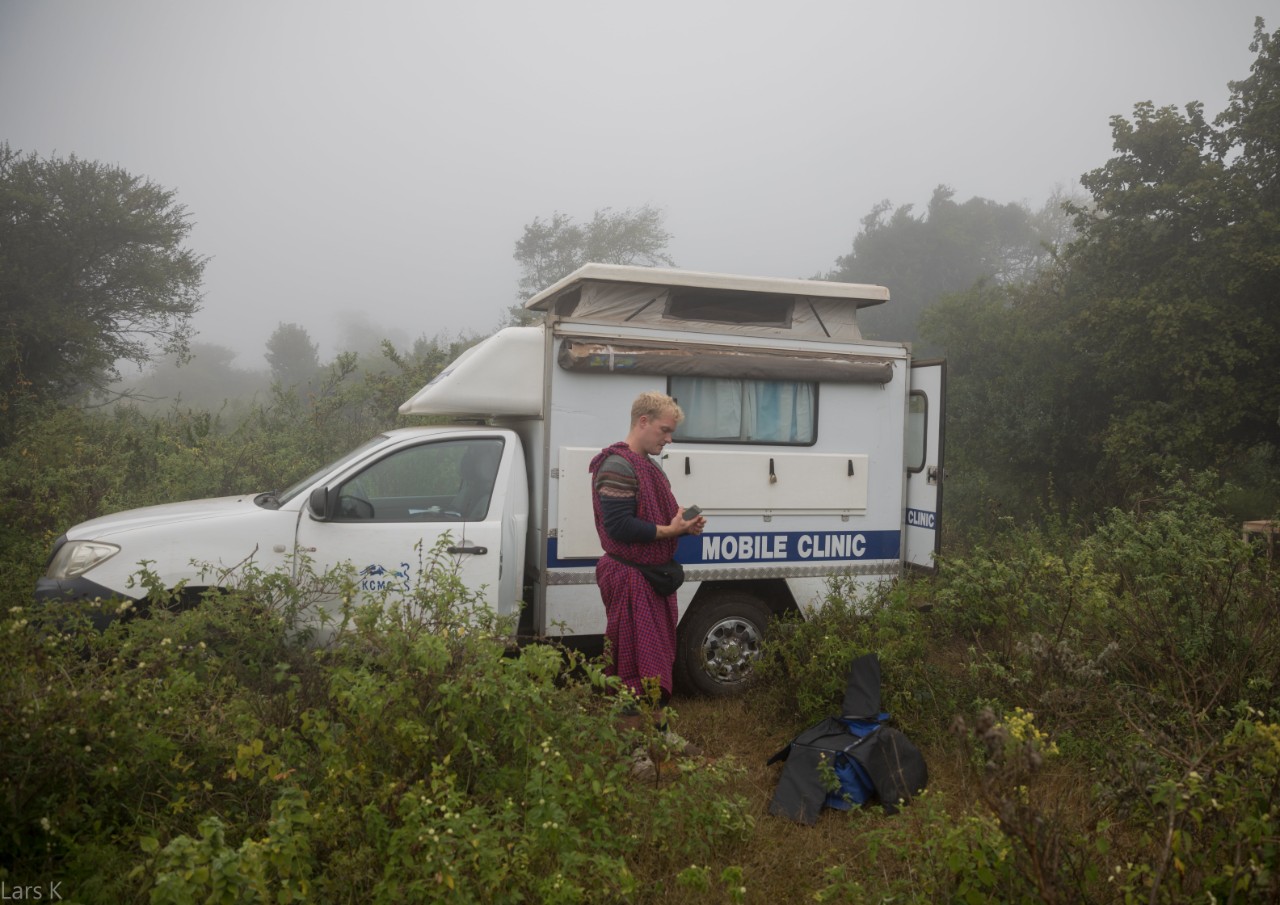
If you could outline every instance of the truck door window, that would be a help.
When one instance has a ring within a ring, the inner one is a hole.
[[[705,377],[670,377],[668,391],[684,410],[685,418],[676,430],[675,439],[682,441],[752,443],[767,445],[812,445],[816,440],[817,406],[817,384],[805,381],[736,379]]]
[[[904,456],[906,470],[911,473],[921,472],[925,466],[926,456],[928,398],[923,392],[913,391],[909,394],[906,438]]]
[[[412,521],[471,521],[484,519],[487,515],[504,443],[499,437],[422,444],[397,451],[379,460],[342,484],[339,490],[335,520]]]

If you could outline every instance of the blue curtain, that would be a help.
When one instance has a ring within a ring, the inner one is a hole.
[[[815,440],[815,384],[807,382],[688,377],[672,377],[671,394],[678,400],[686,416],[676,433],[677,438],[687,440],[733,440],[747,442],[809,444]]]

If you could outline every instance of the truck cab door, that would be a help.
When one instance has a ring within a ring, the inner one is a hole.
[[[523,478],[518,441],[512,436],[488,435],[456,436],[395,447],[352,473],[338,476],[314,489],[300,517],[297,538],[298,553],[311,559],[317,572],[347,561],[354,567],[360,595],[371,599],[384,591],[410,593],[422,585],[425,570],[436,555],[444,568],[454,570],[466,589],[479,594],[497,612],[504,577],[510,585],[515,578],[503,574],[503,517],[510,504],[507,479],[514,466]]]
[[[913,362],[911,366],[904,459],[906,474],[903,559],[907,568],[934,571],[935,555],[940,551],[941,531],[941,512],[944,476],[943,461],[943,433],[945,402],[945,360]]]

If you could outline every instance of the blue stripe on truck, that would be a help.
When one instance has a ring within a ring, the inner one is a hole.
[[[900,558],[900,531],[817,531],[705,533],[700,536],[681,537],[675,559],[687,565],[761,563],[811,563],[871,560],[895,560]],[[556,541],[553,537],[549,542],[548,567],[582,566],[591,561],[583,559],[562,560],[558,558]]]

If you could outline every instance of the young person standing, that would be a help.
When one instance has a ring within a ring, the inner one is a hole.
[[[596,565],[596,577],[607,615],[606,636],[613,659],[607,671],[643,698],[645,680],[656,680],[661,690],[660,707],[670,698],[676,649],[677,603],[675,592],[660,596],[637,566],[666,564],[672,560],[680,535],[702,533],[706,519],[700,516],[686,520],[673,495],[667,477],[651,457],[661,454],[684,415],[674,399],[658,392],[646,392],[637,397],[632,406],[630,428],[626,439],[604,449],[590,462],[596,528],[605,554]]]

